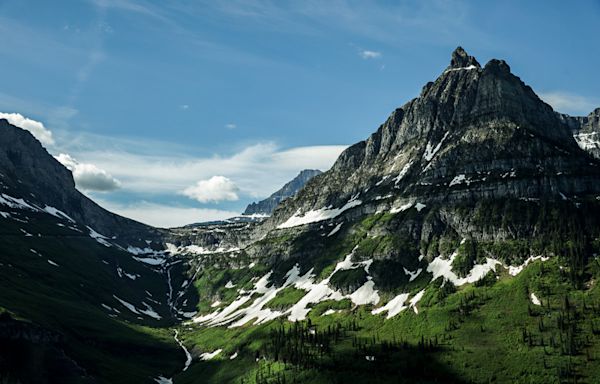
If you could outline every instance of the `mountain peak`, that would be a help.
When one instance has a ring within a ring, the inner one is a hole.
[[[449,68],[454,68],[452,69],[460,68],[464,68],[474,66],[480,69],[480,65],[476,58],[467,54],[467,53],[463,48],[459,46],[452,53],[451,63]]]

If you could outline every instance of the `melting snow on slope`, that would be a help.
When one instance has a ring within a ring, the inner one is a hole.
[[[531,301],[534,305],[541,306],[541,302],[536,295],[532,292],[530,295],[530,297]]]
[[[444,71],[444,74],[451,72],[458,71],[467,70],[471,70],[476,69],[478,68],[474,65],[470,65],[466,67],[452,68],[448,69]]]
[[[348,298],[358,305],[380,302],[378,292],[374,288],[374,282],[370,279],[356,291],[349,295],[344,295],[328,286],[330,278],[338,271],[363,267],[367,273],[372,260],[353,263],[349,254],[344,260],[339,262],[332,273],[326,278],[316,283],[314,281],[316,277],[313,273],[313,268],[301,276],[298,264],[291,268],[286,275],[286,280],[282,286],[277,288],[269,284],[270,272],[257,281],[253,290],[240,296],[225,308],[219,309],[214,312],[194,318],[194,322],[213,326],[230,324],[229,327],[241,326],[251,321],[255,324],[259,324],[286,315],[290,321],[304,320],[311,309],[308,305],[327,300],[340,300]],[[263,307],[283,289],[291,286],[306,291],[305,295],[286,312],[276,311]],[[263,295],[253,300],[251,304],[243,308],[252,298],[256,294]]]
[[[179,246],[179,247],[175,245],[170,243],[166,243],[167,250],[171,255],[184,254],[204,255],[208,254],[223,253],[227,253],[239,251],[239,248],[235,247],[228,248],[220,247],[213,250],[210,250],[200,246],[195,245]]]
[[[413,163],[413,161],[411,160],[404,166],[398,175],[394,180],[395,184],[398,184],[404,177],[408,172]]]
[[[164,263],[165,261],[165,259],[153,258],[147,257],[145,258],[135,257],[136,256],[132,257],[134,260],[150,265],[160,265]]]
[[[508,271],[510,275],[515,276],[517,275],[530,263],[537,260],[546,261],[550,258],[544,257],[540,255],[541,256],[532,256],[527,259],[522,265],[516,266],[510,266],[508,267]]]
[[[464,183],[465,183],[468,185],[470,184],[470,180],[467,180],[465,175],[464,174],[460,174],[460,175],[455,176],[450,183],[449,186],[450,187]]]
[[[418,277],[422,270],[421,268],[418,268],[417,271],[413,272],[410,271],[405,268],[403,268],[406,275],[409,276],[409,282],[411,282]]]
[[[289,228],[297,226],[330,219],[335,218],[345,211],[363,203],[355,197],[354,197],[340,208],[324,208],[309,211],[301,215],[299,210],[291,217],[286,221],[278,226],[277,229]]]
[[[38,211],[40,210],[36,208],[29,204],[24,200],[20,198],[16,198],[3,193],[0,196],[0,204],[5,205],[11,208],[21,209],[25,209],[33,211]]]
[[[423,296],[425,292],[424,288],[423,290],[419,291],[410,301],[409,307],[414,309],[415,314],[419,314],[418,309],[416,306]]]
[[[123,300],[115,295],[113,295],[113,299],[114,298],[122,304],[122,305],[135,314],[139,314],[137,315],[143,314],[153,318],[157,320],[161,320],[161,316],[156,313],[151,306],[144,302],[141,303],[147,308],[145,309],[141,309],[137,308],[132,304],[124,300]]]
[[[44,211],[55,217],[68,220],[69,221],[75,224],[75,220],[74,220],[66,214],[63,212],[53,207],[49,206],[45,206]]]
[[[107,237],[97,232],[93,229],[91,227],[87,226],[88,230],[90,231],[89,236],[94,239],[99,243],[107,247],[111,247],[111,244],[107,241]]]
[[[338,232],[341,228],[343,223],[339,223],[333,230],[331,230],[327,236],[328,237],[332,236],[333,235]]]
[[[350,298],[353,303],[357,305],[376,304],[379,302],[380,298],[378,294],[378,291],[374,289],[374,282],[372,281],[372,277],[368,276],[368,281],[363,284],[363,285],[350,295]]]
[[[139,315],[140,314],[134,305],[131,304],[121,299],[115,295],[113,295],[113,299],[114,298],[118,301],[124,306],[132,312]]]
[[[151,306],[144,302],[141,303],[147,308],[144,310],[140,310],[138,309],[140,313],[144,314],[157,320],[161,320],[161,316],[157,313],[155,312]]]
[[[222,349],[218,349],[210,353],[206,352],[201,354],[200,357],[203,360],[207,361],[212,359],[222,352]]]
[[[580,147],[585,150],[589,150],[593,149],[600,148],[600,134],[597,132],[593,132],[591,133],[581,133],[574,135],[575,140]]]
[[[391,300],[385,305],[372,311],[372,314],[379,314],[384,312],[388,312],[387,317],[385,318],[389,319],[395,316],[407,308],[404,304],[409,296],[408,292],[398,295]]]
[[[390,175],[386,175],[382,177],[383,178],[374,185],[378,186],[382,184],[382,183],[390,177]]]
[[[449,133],[450,132],[446,132],[438,144],[434,148],[433,145],[429,142],[427,143],[425,152],[424,153],[423,158],[427,161],[431,161],[432,159],[435,155],[440,149],[444,141],[447,137]]]
[[[143,249],[138,247],[128,246],[127,248],[127,252],[128,252],[135,255],[138,255],[151,254],[156,252],[152,249],[147,247]]]
[[[408,203],[396,208],[392,208],[389,212],[393,214],[398,213],[404,211],[412,207],[413,203]]]
[[[37,212],[44,212],[61,219],[65,219],[73,223],[76,223],[72,218],[65,213],[51,206],[45,206],[43,209],[34,204],[30,204],[21,198],[16,198],[3,193],[0,196],[0,204],[7,206],[14,209],[23,209],[32,211]],[[6,218],[8,216],[1,215]]]
[[[440,256],[436,257],[427,267],[427,271],[433,274],[432,281],[440,277],[442,277],[457,286],[463,285],[469,283],[473,283],[481,279],[490,271],[495,271],[496,265],[502,264],[498,261],[490,258],[486,258],[486,262],[483,264],[475,264],[467,276],[463,278],[459,278],[452,270],[452,264],[457,254],[453,253],[449,259],[445,259]]]

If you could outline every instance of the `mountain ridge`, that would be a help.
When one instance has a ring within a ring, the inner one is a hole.
[[[253,202],[248,205],[242,215],[251,215],[255,214],[270,215],[276,207],[281,201],[294,195],[312,178],[322,173],[323,172],[319,170],[306,169],[301,171],[298,175],[288,182],[281,188],[273,193],[267,198],[258,202]]]

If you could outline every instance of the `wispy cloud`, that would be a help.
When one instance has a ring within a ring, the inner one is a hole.
[[[550,92],[544,92],[538,93],[539,97],[547,103],[551,105],[556,111],[573,115],[586,115],[596,108],[600,107],[600,99],[596,99],[568,92],[560,91],[552,91]]]
[[[205,1],[195,8],[187,6],[186,12],[201,12],[210,7],[225,15],[243,22],[253,22],[255,26],[305,34],[312,34],[335,30],[370,39],[391,44],[395,44],[418,40],[439,44],[444,41],[455,43],[457,35],[470,29],[470,24],[465,22],[469,12],[469,5],[461,0],[427,0],[416,2],[395,2],[391,3],[371,2],[358,2],[343,0],[325,2],[316,0],[310,0],[299,2],[274,2],[266,0],[239,0],[235,1]],[[483,40],[487,37],[480,33],[479,38]],[[393,32],[389,29],[393,25]]]
[[[218,174],[235,181],[239,189],[240,196],[262,197],[267,196],[293,177],[302,169],[315,169],[328,170],[345,147],[341,145],[300,147],[284,149],[272,142],[252,144],[230,155],[193,156],[184,154],[179,149],[165,154],[163,143],[149,143],[145,150],[151,152],[154,145],[157,153],[162,151],[161,155],[134,152],[133,148],[128,148],[128,144],[118,143],[117,139],[111,145],[109,141],[95,149],[89,146],[74,146],[69,152],[86,162],[94,164],[121,181],[123,191],[144,194],[176,194],[200,180],[206,180]]]
[[[235,129],[237,126],[238,125],[231,123],[229,123],[225,125],[225,128],[229,129],[232,130],[230,129]]]
[[[239,212],[217,209],[195,208],[165,204],[160,204],[144,201],[127,204],[101,199],[95,199],[101,206],[113,212],[156,227],[175,227],[198,222],[220,220],[230,218],[239,214]]]
[[[100,8],[124,11],[149,17],[164,21],[168,20],[160,10],[160,9],[148,3],[142,1],[120,0],[90,0],[94,5]]]
[[[364,59],[374,59],[381,58],[382,55],[381,52],[369,50],[363,50],[359,52],[359,55]]]

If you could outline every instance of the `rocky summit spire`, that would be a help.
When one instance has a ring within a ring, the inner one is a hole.
[[[473,56],[469,56],[463,48],[459,46],[453,51],[452,56],[451,62],[449,68],[465,68],[470,66],[474,66],[480,69],[480,65],[477,60]]]

